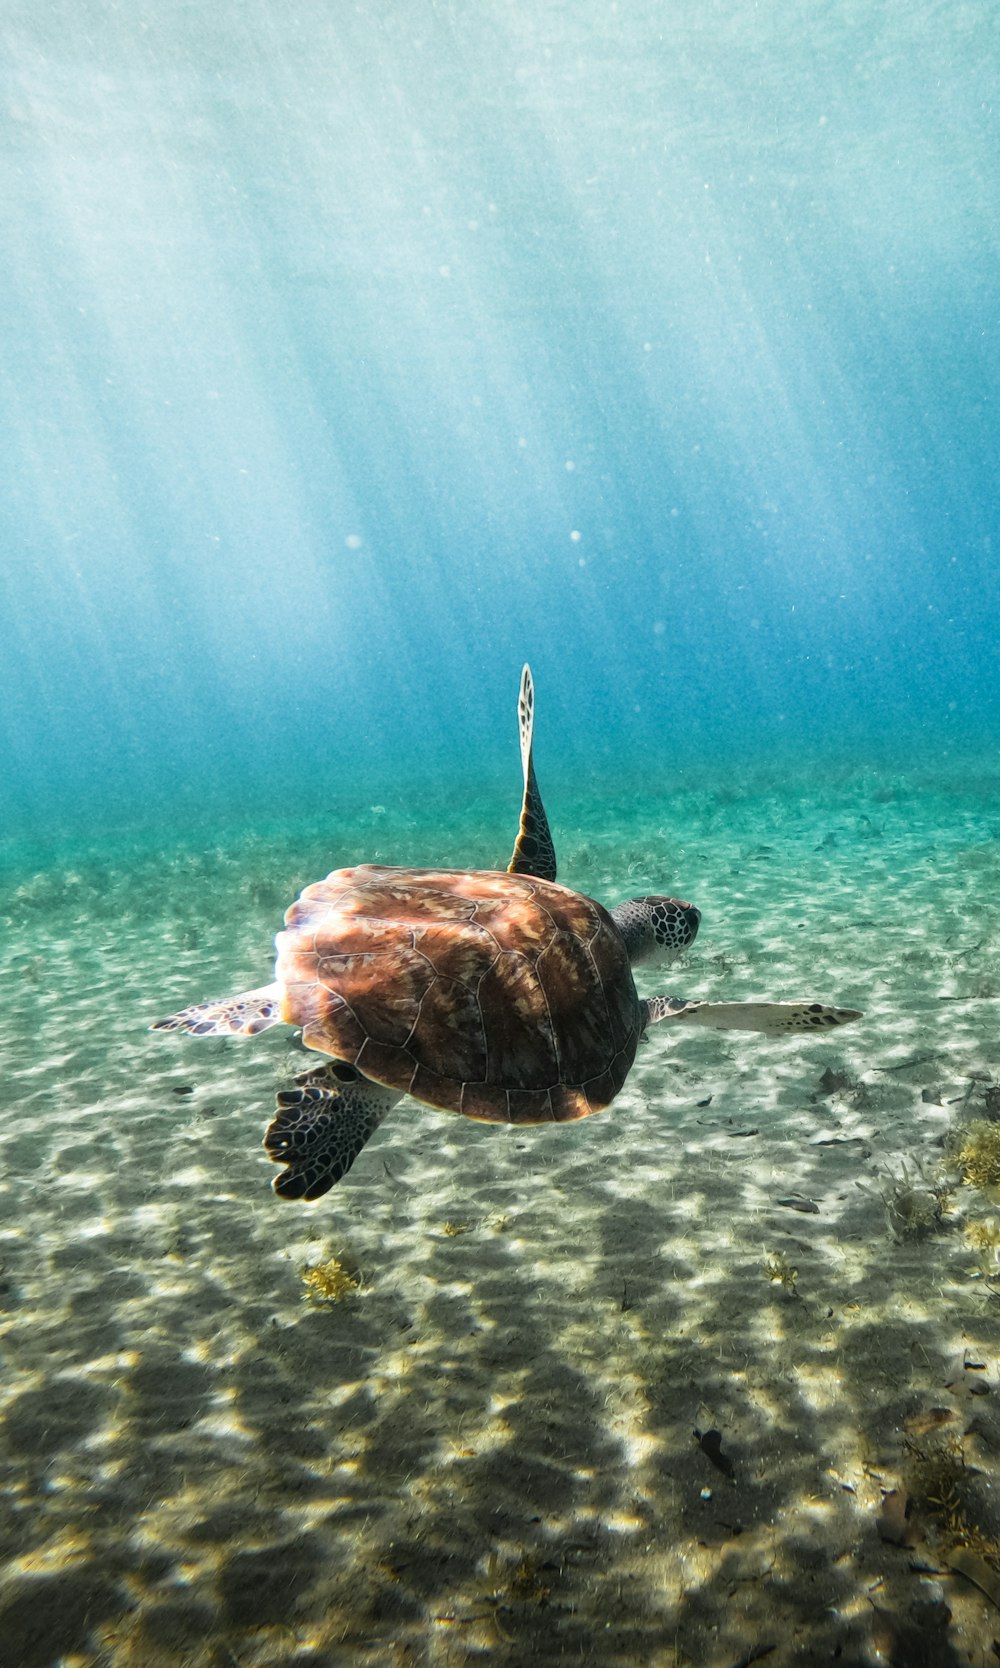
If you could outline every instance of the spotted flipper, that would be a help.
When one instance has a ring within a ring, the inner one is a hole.
[[[178,1031],[197,1036],[255,1035],[281,1022],[280,987],[275,983],[230,998],[193,1005],[175,1014],[156,1021],[149,1029],[156,1031]]]
[[[302,1075],[296,1080],[300,1087],[277,1094],[277,1113],[267,1129],[263,1143],[269,1159],[286,1167],[273,1181],[274,1191],[283,1199],[316,1201],[347,1173],[360,1152],[401,1095],[363,1077],[353,1067],[337,1062],[330,1066]]]
[[[779,1034],[824,1031],[862,1018],[862,1011],[830,1006],[817,1002],[802,1001],[781,1003],[747,1002],[690,1002],[677,997],[657,996],[643,1003],[645,1025],[649,1025],[666,1019],[721,1030],[741,1030],[769,1034]]]
[[[556,879],[556,859],[550,830],[534,771],[532,753],[534,710],[534,690],[530,666],[523,666],[518,704],[521,758],[524,777],[524,791],[519,831],[507,873],[524,874],[552,881]]]

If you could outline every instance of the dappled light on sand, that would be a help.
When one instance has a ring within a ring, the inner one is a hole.
[[[979,801],[898,781],[780,794],[767,786],[716,799],[708,789],[598,817],[579,807],[561,851],[566,878],[609,901],[645,886],[683,884],[706,913],[701,938],[669,980],[691,998],[820,993],[866,1009],[865,1021],[823,1039],[653,1031],[613,1109],[568,1128],[488,1128],[402,1102],[328,1199],[311,1208],[275,1200],[259,1139],[275,1093],[305,1058],[288,1035],[204,1042],[149,1036],[144,1026],[172,1001],[266,979],[281,904],[325,864],[328,843],[312,825],[155,856],[140,850],[7,875],[0,1220],[3,1583],[0,1634],[20,1668],[342,1664],[586,1662],[731,1665],[740,1661],[980,1662],[997,1628],[997,1289],[999,1232],[989,1169],[1000,1069],[993,1014],[1000,981],[999,845]],[[389,810],[379,831],[403,860],[498,862],[477,830],[503,821],[478,807],[464,826],[428,828]],[[345,850],[366,837],[340,820]]]

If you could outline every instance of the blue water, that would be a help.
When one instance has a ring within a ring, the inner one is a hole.
[[[511,4],[274,5],[7,1],[3,77],[0,379],[0,774],[7,834],[145,818],[183,820],[206,806],[270,809],[336,788],[509,779],[509,749],[498,756],[522,659],[531,658],[548,725],[549,769],[614,775],[781,757],[932,756],[988,745],[1000,718],[997,452],[996,19],[987,7],[932,4]]]
[[[768,1663],[992,1661],[1000,1551],[996,1200],[961,1171],[970,1129],[995,1145],[1000,1089],[1000,569],[997,60],[1000,10],[980,0],[110,0],[6,0],[0,26],[0,917],[0,1660],[5,1668],[339,1668]],[[565,881],[610,904],[642,891],[676,891],[704,911],[698,943],[656,989],[700,1001],[819,1000],[866,1010],[843,1032],[779,1039],[658,1025],[613,1108],[570,1127],[492,1129],[404,1101],[319,1206],[279,1201],[260,1137],[304,1060],[290,1031],[244,1040],[149,1034],[151,1020],[267,981],[282,913],[305,883],[350,862],[505,866],[522,793],[514,704],[525,659],[537,686],[536,760]],[[334,1304],[309,1283],[325,1269],[347,1281]]]

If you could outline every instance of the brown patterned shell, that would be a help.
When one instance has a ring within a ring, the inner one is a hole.
[[[277,935],[276,979],[283,985],[283,1020],[302,1028],[306,1045],[356,1065],[365,1075],[439,1108],[482,1120],[525,1124],[576,1119],[606,1107],[620,1091],[634,1058],[639,1032],[639,1005],[623,941],[608,912],[599,904],[565,887],[532,877],[488,871],[424,870],[366,865],[335,872],[307,889],[285,915],[286,930]]]

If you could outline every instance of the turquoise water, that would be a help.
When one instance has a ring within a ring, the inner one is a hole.
[[[996,1186],[962,1154],[994,1138],[1000,1095],[1000,837],[997,396],[997,20],[985,5],[727,4],[294,0],[295,4],[8,0],[0,81],[0,961],[6,990],[0,1039],[0,1668],[529,1668],[550,1663],[978,1668],[993,1649],[1000,1564]],[[276,1200],[260,1135],[304,1057],[292,1033],[204,1041],[147,1032],[157,1016],[266,981],[282,912],[305,883],[353,862],[505,867],[521,801],[514,701],[525,658],[536,676],[536,761],[565,882],[610,904],[653,889],[691,898],[704,912],[700,937],[678,966],[640,989],[732,1001],[814,998],[865,1009],[859,1024],[806,1040],[655,1028],[613,1109],[569,1128],[493,1129],[402,1102],[328,1198],[311,1208]]]
[[[937,754],[993,736],[997,715],[996,241],[997,154],[991,98],[997,22],[983,7],[803,5],[460,6],[416,0],[380,7],[161,4],[147,9],[10,2],[3,88],[3,489],[0,493],[0,771],[8,832],[87,820],[186,819],[205,805],[279,812],[287,796],[365,783],[506,781],[497,753],[522,659],[532,660],[555,758],[602,775],[761,758]]]

